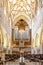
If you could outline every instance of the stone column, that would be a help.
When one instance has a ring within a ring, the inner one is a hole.
[[[6,65],[5,61],[4,63],[5,59],[5,53],[3,51],[2,55],[2,59],[1,60],[3,61],[3,65]]]
[[[5,59],[5,53],[3,51],[2,55],[2,59],[0,59],[4,61]]]
[[[2,42],[3,42],[2,38],[2,34],[1,37],[1,48],[2,46]]]
[[[40,36],[42,47],[42,55],[43,53],[43,27],[42,25],[41,34],[41,38]]]
[[[30,30],[30,45],[31,43],[32,35],[31,32],[31,28]]]

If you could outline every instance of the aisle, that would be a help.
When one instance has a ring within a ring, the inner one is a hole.
[[[28,61],[30,60],[25,60],[25,65],[39,65],[39,63],[31,62]],[[19,59],[14,62],[7,62],[7,64],[5,65],[19,65]]]

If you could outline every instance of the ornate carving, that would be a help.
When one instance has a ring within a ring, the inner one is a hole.
[[[33,19],[37,10],[38,4],[38,0],[28,0],[30,1],[26,0],[14,0],[10,1],[10,0],[8,2],[7,8],[8,6],[7,11],[9,10],[9,14],[14,18],[14,16],[15,16],[19,13],[24,13],[31,19]]]

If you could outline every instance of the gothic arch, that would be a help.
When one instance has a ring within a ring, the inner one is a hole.
[[[21,16],[20,14],[16,16],[13,21],[13,28],[17,22],[21,19],[23,19],[25,22],[26,20],[26,22],[28,25],[28,27],[31,23],[28,16],[27,16],[23,14]]]

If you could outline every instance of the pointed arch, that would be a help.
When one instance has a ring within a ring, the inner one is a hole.
[[[29,25],[28,26],[30,25],[30,21],[28,17],[29,16],[27,16],[23,14],[22,15],[20,14],[16,16],[13,21],[13,28],[17,22],[22,19],[25,21],[27,21],[25,22]]]

